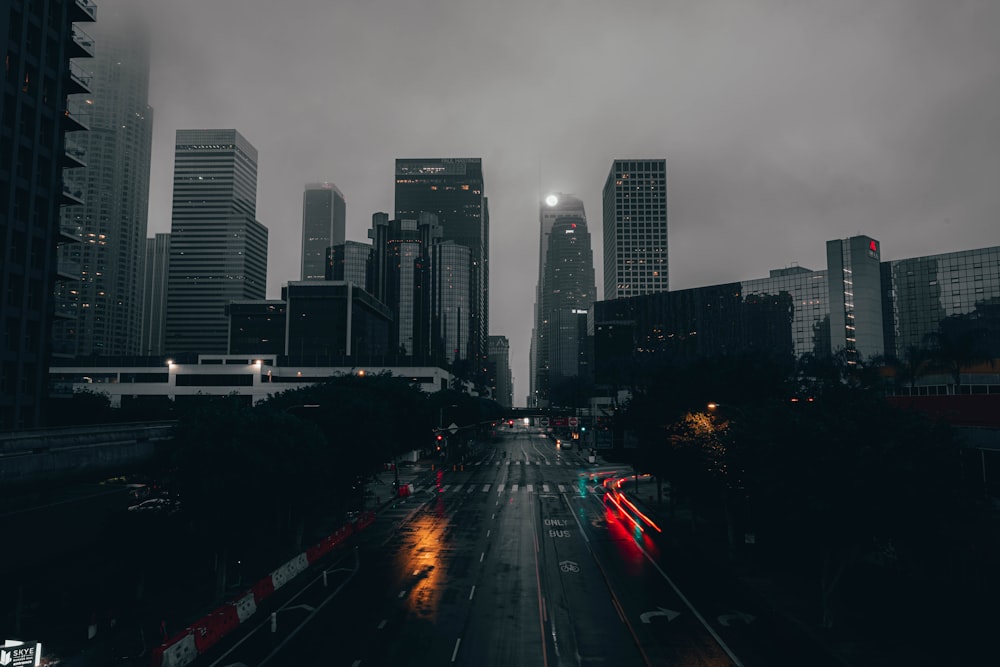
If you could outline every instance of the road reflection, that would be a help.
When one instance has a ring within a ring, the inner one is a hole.
[[[400,592],[406,609],[418,619],[434,621],[439,612],[443,572],[442,555],[447,549],[442,540],[450,522],[435,511],[434,515],[422,514],[414,519],[409,537],[397,557],[397,567],[402,579],[410,587]]]

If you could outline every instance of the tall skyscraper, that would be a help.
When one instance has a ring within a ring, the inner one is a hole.
[[[59,310],[70,317],[57,321],[53,334],[57,348],[67,355],[135,355],[141,351],[140,338],[142,311],[142,266],[145,253],[153,114],[148,102],[149,59],[147,34],[140,26],[130,26],[131,30],[100,30],[96,33],[95,58],[90,64],[92,93],[72,96],[89,110],[89,130],[73,140],[85,155],[86,167],[75,171],[72,178],[83,191],[83,203],[62,209],[62,230],[80,242],[61,245],[59,256],[60,272],[77,277],[58,288]]]
[[[543,407],[551,404],[551,389],[566,380],[586,374],[586,331],[587,311],[596,299],[596,290],[593,254],[582,201],[570,195],[550,195],[540,206],[540,262],[531,363],[532,368],[531,393],[535,405]]]
[[[506,336],[492,335],[489,338],[489,363],[492,370],[491,378],[493,381],[491,385],[494,400],[503,407],[510,408],[513,404],[513,379],[510,367],[510,344]]]
[[[471,265],[469,248],[448,240],[431,245],[431,274],[430,340],[432,357],[441,363],[454,364],[462,361],[462,349],[466,347],[465,342],[471,337],[470,324],[471,320],[465,315],[471,307],[469,270]]]
[[[71,59],[93,57],[93,41],[72,23],[96,21],[96,8],[91,0],[67,2],[4,3],[0,25],[0,53],[5,54],[5,77],[0,98],[0,331],[0,429],[16,429],[41,425],[43,405],[48,392],[47,376],[52,349],[52,329],[56,280],[69,277],[57,274],[56,244],[75,240],[61,235],[59,205],[82,203],[82,192],[63,169],[83,166],[78,150],[65,140],[63,133],[87,129],[85,108],[76,100],[66,100],[69,94],[89,92],[89,75]]]
[[[878,241],[867,236],[861,235],[842,240],[827,241],[827,253],[831,347],[832,353],[843,349],[848,363],[856,363],[885,355],[883,320],[880,250]]]
[[[603,190],[604,300],[665,291],[669,290],[668,271],[668,222],[665,160],[616,159],[613,163]]]
[[[165,329],[166,354],[209,353],[225,354],[228,348],[228,319],[225,306],[232,300],[263,299],[266,291],[268,229],[256,220],[257,150],[235,129],[218,130],[178,130],[176,136],[173,202]]]
[[[333,183],[325,182],[307,184],[303,196],[301,270],[301,280],[324,280],[326,273],[328,248],[345,243],[346,223],[346,205],[344,196]]]
[[[139,355],[162,355],[164,351],[164,335],[170,242],[170,235],[166,233],[157,233],[154,238],[146,239],[146,251],[143,280],[143,311]]]
[[[394,316],[393,332],[390,341],[390,353],[419,360],[423,363],[430,353],[430,327],[431,299],[430,246],[440,240],[441,231],[434,214],[422,213],[419,219],[390,220],[386,213],[374,213],[370,233],[373,249],[371,269],[372,294],[390,309]]]
[[[469,281],[470,309],[462,316],[468,319],[469,338],[463,341],[458,357],[470,366],[470,378],[482,383],[487,351],[489,299],[489,225],[488,202],[485,193],[481,158],[452,158],[448,159],[396,159],[395,216],[400,219],[418,219],[420,212],[435,213],[443,231],[442,239],[468,248],[470,252]]]

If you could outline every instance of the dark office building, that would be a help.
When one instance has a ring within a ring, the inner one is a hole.
[[[393,315],[393,329],[390,339],[390,350],[401,357],[410,357],[418,363],[424,363],[431,354],[431,246],[440,241],[441,231],[434,214],[421,213],[418,219],[389,220],[386,213],[375,213],[369,235],[372,240],[371,279],[371,294],[389,308]]]
[[[442,229],[442,240],[454,242],[470,249],[469,288],[471,307],[463,316],[468,318],[469,337],[464,341],[460,356],[478,368],[476,376],[482,375],[487,353],[489,298],[489,225],[488,202],[485,193],[481,158],[449,158],[443,159],[396,159],[395,210],[397,219],[418,219],[420,212],[436,214]]]
[[[162,355],[164,351],[164,331],[166,307],[166,292],[168,276],[170,237],[170,233],[157,233],[154,237],[146,239],[145,262],[143,274],[143,306],[140,350],[143,355]]]
[[[286,355],[291,363],[318,365],[343,365],[353,359],[365,362],[391,357],[390,339],[391,311],[359,286],[337,281],[303,281],[290,283],[282,289],[282,300],[287,304]]]
[[[286,344],[286,302],[282,300],[269,300],[259,301],[248,300],[231,302],[226,309],[230,321],[228,355],[245,355],[285,354]]]
[[[0,319],[3,339],[0,349],[0,430],[39,426],[42,421],[42,408],[48,389],[47,376],[51,355],[56,280],[73,280],[79,275],[57,274],[57,243],[78,241],[61,233],[59,206],[83,204],[82,191],[64,169],[85,166],[80,150],[64,137],[67,132],[87,130],[87,109],[78,100],[66,101],[69,94],[90,92],[88,73],[72,59],[94,57],[93,40],[73,24],[96,21],[96,8],[92,0],[68,0],[64,2],[7,2],[0,16],[0,52],[5,56],[5,72],[0,109]]]
[[[587,348],[587,313],[597,296],[591,240],[583,205],[579,199],[568,195],[552,195],[541,206],[541,253],[532,356],[532,399],[534,405],[545,407],[551,404],[550,390],[572,378],[589,376]]]
[[[687,365],[700,359],[756,352],[786,363],[795,356],[792,333],[793,303],[789,294],[744,294],[739,283],[726,284],[598,302],[594,304],[595,380],[603,384],[626,386],[632,380],[658,368]]]
[[[488,383],[494,400],[503,407],[510,408],[513,404],[513,378],[510,366],[510,345],[507,336],[491,335],[489,339],[488,363],[490,383]]]
[[[346,217],[346,203],[343,194],[332,182],[307,184],[303,196],[301,267],[301,280],[323,280],[326,272],[327,254],[329,247],[345,243]]]

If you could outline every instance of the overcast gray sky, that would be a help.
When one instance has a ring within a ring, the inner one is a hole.
[[[482,157],[491,215],[491,332],[510,338],[516,403],[523,406],[528,387],[528,352],[538,266],[538,203],[547,191],[574,193],[586,203],[600,292],[602,282],[601,189],[613,158],[660,157],[667,159],[671,289],[767,276],[768,269],[791,265],[825,268],[825,240],[865,233],[881,240],[883,260],[1000,245],[1000,2],[993,0],[319,0],[98,0],[98,12],[141,11],[153,25],[150,103],[155,112],[148,234],[169,231],[174,135],[178,128],[237,128],[259,151],[258,219],[270,229],[268,297],[277,297],[282,283],[298,279],[302,189],[307,182],[331,180],[346,194],[348,239],[364,241],[373,211],[392,212],[395,157]]]

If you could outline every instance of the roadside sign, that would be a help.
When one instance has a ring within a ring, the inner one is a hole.
[[[448,428],[448,430],[451,435],[455,435],[459,429],[459,428],[456,423],[452,422]]]
[[[549,418],[547,417],[541,417],[539,420],[539,425],[545,427],[549,426]]]
[[[572,427],[574,427],[578,426],[579,421],[577,417],[573,416],[568,418],[568,425]]]

